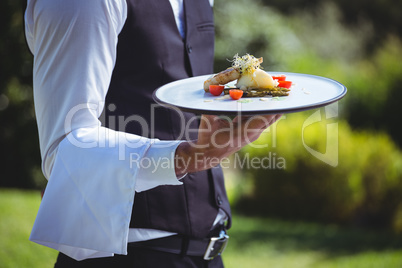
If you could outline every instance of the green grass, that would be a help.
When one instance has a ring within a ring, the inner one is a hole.
[[[0,241],[0,268],[31,268],[40,267],[42,268],[53,267],[57,255],[56,251],[36,244],[28,240],[40,202],[40,192],[36,191],[32,191],[10,190],[0,189],[0,232],[1,236]]]
[[[229,233],[231,237],[227,249],[224,254],[225,266],[229,268],[243,267],[304,268],[380,268],[402,268],[402,238],[389,233],[379,232],[373,232],[347,228],[341,228],[330,225],[323,225],[301,222],[295,222],[245,217],[240,215],[235,215],[233,226]],[[57,252],[53,250],[32,243],[28,239],[40,201],[40,192],[0,189],[0,268],[16,268],[20,267],[39,268],[53,267]]]
[[[227,267],[265,267],[314,268],[372,268],[398,268],[402,267],[402,238],[389,233],[336,227],[332,225],[324,225],[300,222],[294,222],[246,217],[235,215],[233,226],[229,231],[230,241],[224,255],[224,262]]]

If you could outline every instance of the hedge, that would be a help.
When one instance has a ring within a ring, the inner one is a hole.
[[[259,167],[238,169],[242,176],[252,179],[253,189],[250,194],[244,194],[236,204],[236,209],[244,213],[274,216],[293,219],[303,219],[371,227],[391,228],[402,232],[402,155],[388,136],[384,133],[362,132],[352,131],[347,122],[335,119],[323,120],[308,125],[308,120],[321,113],[321,118],[325,118],[325,109],[314,111],[287,115],[266,133],[261,136],[257,141],[240,152],[238,159],[250,159],[259,158],[268,161],[271,157],[271,167],[266,164]],[[267,148],[255,148],[265,145]],[[283,163],[281,168],[279,162]]]

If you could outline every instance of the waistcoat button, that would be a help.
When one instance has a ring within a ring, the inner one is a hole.
[[[219,194],[217,197],[217,201],[218,205],[222,205],[223,202]]]
[[[191,53],[192,51],[192,46],[189,44],[187,44],[187,49],[188,53]]]

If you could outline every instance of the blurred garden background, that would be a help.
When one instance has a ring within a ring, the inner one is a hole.
[[[216,28],[216,72],[227,68],[232,55],[249,53],[264,58],[263,68],[268,71],[304,73],[328,77],[340,81],[349,89],[346,97],[328,109],[321,109],[286,115],[256,142],[239,153],[240,158],[271,158],[271,168],[240,168],[233,165],[225,170],[228,192],[234,211],[233,227],[230,231],[231,240],[224,258],[227,267],[402,267],[402,104],[402,0],[378,0],[357,1],[335,0],[237,0],[227,1],[217,0],[214,5]],[[1,169],[0,190],[0,267],[52,267],[56,252],[29,242],[28,238],[40,201],[40,190],[45,187],[46,181],[41,173],[38,139],[32,97],[32,57],[26,45],[23,29],[23,14],[26,2],[19,0],[1,0],[0,5],[0,144]],[[274,160],[285,159],[284,169],[274,164]]]

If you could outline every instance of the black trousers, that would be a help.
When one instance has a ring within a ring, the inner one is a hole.
[[[116,255],[112,257],[89,259],[81,261],[77,261],[59,252],[55,268],[90,268],[94,267],[129,268],[156,268],[160,267],[165,268],[222,268],[223,266],[222,260],[220,256],[213,259],[214,260],[208,261],[204,260],[203,257],[183,256],[176,254],[169,253],[153,250],[136,247],[128,245],[128,255]]]

